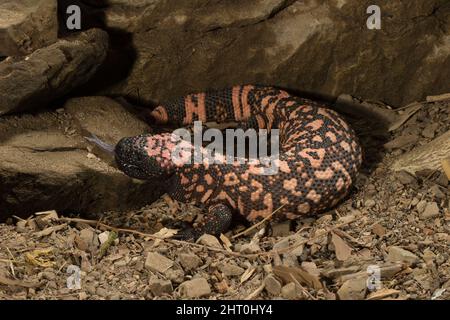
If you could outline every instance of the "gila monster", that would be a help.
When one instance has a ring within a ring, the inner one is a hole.
[[[177,234],[179,238],[195,239],[204,233],[217,235],[227,230],[230,225],[233,213],[238,213],[251,222],[267,217],[276,209],[282,207],[272,218],[276,220],[297,218],[304,215],[317,213],[333,207],[347,194],[356,177],[362,161],[361,149],[353,130],[337,113],[313,101],[293,96],[277,88],[251,85],[239,85],[227,89],[191,94],[155,108],[150,115],[157,123],[187,126],[198,120],[204,122],[238,122],[254,128],[267,129],[278,128],[280,149],[277,175],[259,175],[262,164],[254,163],[215,164],[205,161],[199,164],[174,163],[170,157],[175,146],[170,133],[157,134],[123,138],[115,147],[115,157],[119,168],[129,176],[140,179],[160,179],[170,197],[183,202],[192,202],[209,208],[202,225],[186,228]]]

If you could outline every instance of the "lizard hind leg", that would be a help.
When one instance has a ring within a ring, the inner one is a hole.
[[[209,206],[207,213],[200,224],[193,228],[184,229],[177,233],[174,238],[182,240],[196,240],[205,233],[213,235],[218,237],[222,233],[226,232],[231,225],[232,217],[232,211],[227,205],[220,203]]]

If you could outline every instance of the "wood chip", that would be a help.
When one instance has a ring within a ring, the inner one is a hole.
[[[334,232],[332,232],[331,235],[331,240],[334,246],[337,259],[340,261],[345,261],[349,259],[351,255],[352,249],[343,239]]]

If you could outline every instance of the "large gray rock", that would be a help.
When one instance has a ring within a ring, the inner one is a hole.
[[[49,102],[68,93],[78,86],[88,81],[102,63],[106,55],[108,47],[108,36],[106,32],[93,28],[70,39],[61,40],[47,47],[37,50],[28,56],[19,58],[8,58],[0,63],[0,115],[11,112],[16,112],[26,110],[32,110],[38,107],[44,106]]]
[[[382,17],[382,30],[367,30],[366,21],[369,16],[366,11],[373,1],[320,0],[302,1],[281,0],[233,1],[171,1],[157,0],[139,1],[113,0],[105,11],[107,26],[132,33],[132,43],[137,53],[137,59],[127,77],[115,85],[103,88],[104,92],[120,94],[148,102],[158,102],[193,91],[214,87],[221,87],[238,83],[255,83],[276,85],[289,89],[334,97],[346,93],[374,100],[382,100],[397,106],[432,95],[448,91],[448,80],[450,76],[450,38],[448,0],[430,0],[392,1],[381,5]]]
[[[12,56],[30,54],[35,50],[46,46],[56,42],[58,30],[57,11],[57,0],[1,0],[0,5],[0,56]]]
[[[112,99],[100,97],[70,99],[65,108],[53,113],[42,113],[38,115],[8,116],[0,117],[0,221],[13,214],[25,217],[38,211],[54,209],[59,212],[98,213],[113,210],[124,210],[132,208],[139,208],[154,201],[162,193],[156,186],[159,182],[142,182],[131,179],[112,166],[88,152],[91,147],[82,136],[92,133],[113,144],[122,137],[136,135],[148,130],[147,126],[130,112]]]

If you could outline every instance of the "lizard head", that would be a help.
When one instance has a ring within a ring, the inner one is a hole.
[[[170,141],[170,134],[165,134],[151,135],[145,134],[137,136],[122,138],[117,144],[114,151],[115,155],[115,159],[119,169],[129,176],[138,179],[147,180],[167,177],[171,175],[176,167],[171,157],[172,151],[176,145]]]

